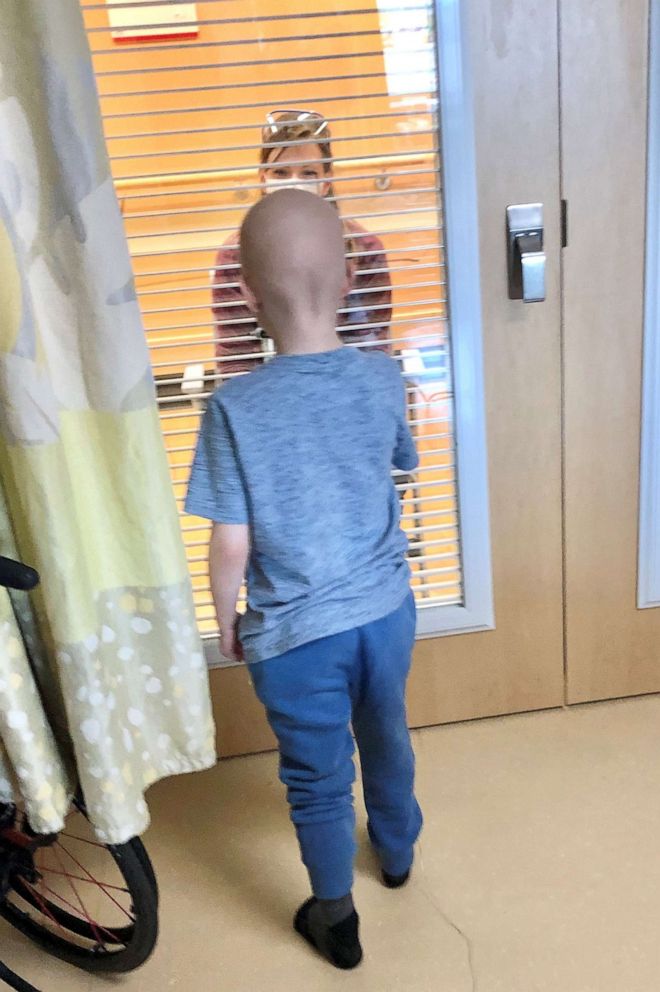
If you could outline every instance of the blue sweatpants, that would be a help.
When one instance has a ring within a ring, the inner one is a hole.
[[[355,819],[352,790],[355,774],[353,762],[354,742],[350,730],[351,721],[360,753],[370,838],[385,871],[393,875],[403,874],[413,862],[413,846],[421,830],[422,815],[414,794],[414,758],[406,720],[405,691],[415,634],[415,607],[412,593],[400,608],[381,620],[326,638],[310,642],[280,656],[249,666],[253,682],[280,746],[280,778],[286,786],[293,821],[314,894],[321,899],[339,899],[352,890],[355,847]]]

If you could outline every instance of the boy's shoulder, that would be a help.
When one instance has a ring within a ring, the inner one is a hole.
[[[396,381],[401,377],[401,370],[399,362],[394,358],[382,351],[373,350],[368,354],[360,352],[360,355],[364,360],[363,368],[383,377]]]
[[[232,402],[261,389],[263,382],[264,375],[268,362],[259,365],[254,369],[245,373],[239,374],[227,380],[217,387],[209,400],[223,405],[227,402]]]
[[[366,360],[374,363],[374,367],[378,367],[391,375],[399,374],[400,370],[399,362],[384,351],[380,350],[372,350],[369,354],[361,353]]]
[[[228,410],[257,400],[260,395],[273,390],[277,391],[285,388],[289,376],[287,367],[274,362],[266,362],[248,373],[237,376],[227,381],[217,388],[208,401]],[[392,383],[400,379],[401,373],[399,362],[382,351],[373,351],[368,354],[356,349],[351,349],[353,372],[366,379],[372,377]]]

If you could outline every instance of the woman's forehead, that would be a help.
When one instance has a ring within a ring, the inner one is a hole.
[[[267,164],[270,165],[285,163],[289,165],[298,165],[303,163],[320,163],[323,158],[322,150],[319,145],[308,142],[302,143],[294,143],[288,146],[281,148],[275,148],[271,150]]]

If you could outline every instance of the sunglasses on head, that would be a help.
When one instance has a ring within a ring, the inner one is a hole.
[[[262,132],[264,142],[272,141],[282,129],[292,125],[304,123],[310,125],[310,129],[314,138],[320,137],[328,128],[328,123],[325,117],[318,112],[293,109],[278,109],[267,113],[266,122]]]

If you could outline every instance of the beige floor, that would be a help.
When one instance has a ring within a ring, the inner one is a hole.
[[[154,825],[147,839],[162,886],[162,937],[155,957],[139,974],[116,982],[93,979],[43,958],[9,930],[2,929],[3,957],[46,992],[111,988],[143,992],[177,989],[193,992],[329,992],[349,988],[361,992],[652,992],[660,989],[660,696],[426,730],[416,733],[419,793],[427,817],[413,882],[399,893],[382,889],[364,839],[364,817],[360,814],[362,846],[355,895],[362,915],[365,963],[353,974],[338,973],[316,957],[290,930],[291,913],[307,893],[305,876],[298,862],[272,755],[230,760],[209,773],[160,784],[151,794]]]

